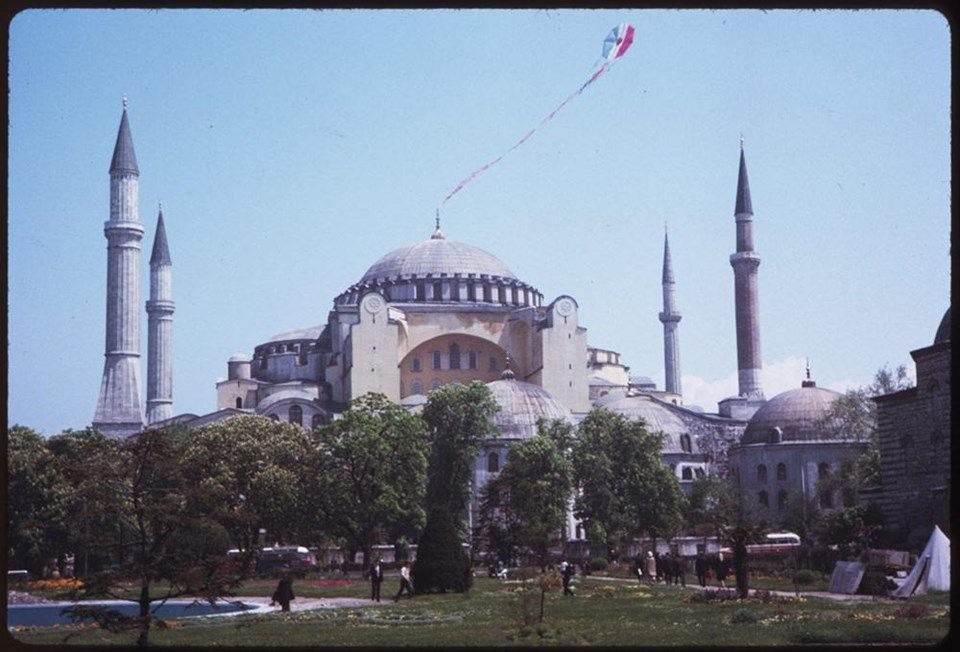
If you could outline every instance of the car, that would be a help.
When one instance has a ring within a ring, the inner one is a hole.
[[[256,568],[259,575],[276,574],[287,568],[294,574],[301,577],[316,566],[315,555],[303,546],[276,546],[262,549],[258,558]]]

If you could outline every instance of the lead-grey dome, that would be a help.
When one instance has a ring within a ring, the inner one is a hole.
[[[448,240],[442,237],[434,237],[427,240],[397,249],[383,256],[370,267],[359,282],[373,282],[380,279],[408,278],[414,275],[422,279],[428,275],[439,278],[442,273],[450,277],[457,273],[465,278],[469,274],[512,279],[517,279],[506,264],[488,252],[468,244]]]
[[[783,392],[772,398],[759,409],[750,420],[741,439],[742,445],[794,441],[810,441],[821,440],[828,437],[829,425],[824,423],[834,403],[841,396],[838,392],[818,387],[811,381],[805,381],[803,387]]]
[[[937,344],[950,341],[951,337],[951,321],[950,308],[948,307],[940,323],[935,336],[934,344]]]
[[[698,452],[695,441],[691,442],[691,451],[684,451],[681,441],[681,435],[688,433],[688,429],[680,417],[668,407],[650,396],[641,394],[633,395],[626,395],[620,394],[602,403],[603,408],[632,420],[643,419],[649,432],[661,432],[665,435],[661,452],[666,453]]]
[[[526,439],[537,435],[537,422],[541,417],[548,420],[559,419],[572,422],[570,411],[546,390],[539,386],[514,379],[511,372],[505,372],[503,379],[487,383],[493,398],[501,409],[491,417],[491,422],[499,428],[499,437],[509,439]]]

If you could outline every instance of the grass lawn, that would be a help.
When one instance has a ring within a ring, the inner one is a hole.
[[[539,625],[540,593],[517,584],[482,578],[477,578],[469,594],[425,595],[396,604],[388,600],[377,606],[242,616],[196,621],[173,621],[170,628],[151,631],[150,644],[161,646],[509,646],[519,645],[742,646],[890,643],[933,644],[946,638],[949,628],[949,594],[935,593],[905,601],[846,601],[812,598],[794,598],[698,601],[700,590],[588,578],[575,582],[575,597],[565,597],[558,591],[546,594],[543,623]],[[13,632],[15,638],[30,644],[60,645],[69,634],[68,643],[97,647],[135,642],[132,634],[112,634],[93,628],[59,628],[34,628]],[[367,597],[368,584],[359,580],[333,585],[328,581],[304,579],[294,582],[298,597]],[[272,593],[273,581],[249,581],[238,594],[264,596]],[[397,589],[397,579],[388,577],[382,594],[390,595]]]

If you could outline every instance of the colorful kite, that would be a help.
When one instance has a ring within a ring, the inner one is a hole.
[[[507,155],[525,142],[541,127],[550,120],[571,100],[582,93],[586,88],[600,77],[617,59],[624,55],[633,42],[634,34],[634,27],[626,23],[622,23],[613,29],[604,40],[601,59],[602,64],[587,80],[580,88],[565,99],[533,128],[511,147],[491,161],[474,171],[457,185],[440,203],[440,208],[454,195],[477,176],[497,163]],[[436,213],[439,215],[439,206]]]

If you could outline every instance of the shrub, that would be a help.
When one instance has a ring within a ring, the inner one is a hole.
[[[758,619],[755,613],[748,609],[744,608],[740,608],[733,612],[730,617],[729,622],[732,624],[749,624],[756,623]]]
[[[466,592],[473,582],[469,557],[462,549],[454,520],[447,508],[439,507],[433,509],[428,517],[418,549],[417,557],[412,569],[414,593],[447,592],[445,591]]]
[[[793,580],[794,584],[802,586],[813,584],[817,579],[817,575],[814,571],[807,569],[803,569],[796,571],[793,575]]]
[[[606,569],[609,564],[608,560],[604,557],[596,557],[590,561],[590,567],[591,571],[602,571]]]

